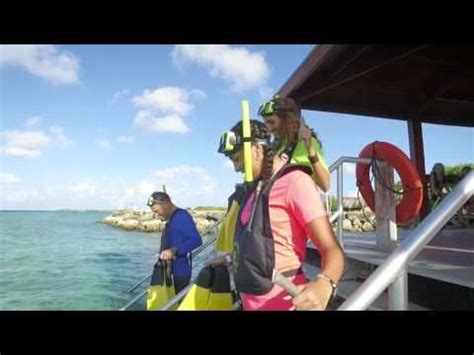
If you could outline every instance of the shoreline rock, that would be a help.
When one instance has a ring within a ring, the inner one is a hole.
[[[165,222],[156,219],[151,211],[133,210],[118,210],[107,216],[102,219],[101,222],[126,231],[134,231],[150,233],[158,233],[163,231],[165,224]],[[213,217],[219,220],[225,215],[226,211],[225,209],[203,209],[187,209],[193,218],[197,228],[201,234],[207,232],[214,222],[207,220],[207,216]]]
[[[101,222],[126,231],[135,231],[149,233],[159,233],[163,231],[165,223],[159,220],[154,218],[152,212],[148,211],[132,210],[119,210],[112,213],[112,214],[103,218]],[[366,208],[358,210],[354,209],[344,211],[343,230],[351,232],[370,232],[375,230],[376,223],[374,214]],[[225,215],[225,209],[207,209],[209,210],[200,209],[196,210],[192,209],[188,209],[196,224],[197,229],[201,234],[207,232],[213,223],[205,218],[209,216],[220,219]]]

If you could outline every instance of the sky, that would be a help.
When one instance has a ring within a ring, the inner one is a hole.
[[[145,209],[150,192],[161,190],[164,184],[176,204],[181,207],[210,206],[225,206],[235,183],[242,181],[243,176],[234,172],[229,160],[217,153],[219,135],[241,119],[240,100],[249,99],[251,116],[255,119],[259,103],[268,99],[280,88],[312,49],[312,45],[44,45],[22,46],[2,45],[0,49],[0,210],[112,209],[129,208]],[[391,142],[409,155],[407,123],[401,121],[314,111],[303,111],[305,120],[318,134],[322,141],[328,165],[334,162],[341,156],[357,156],[364,146],[375,140]],[[474,162],[474,130],[469,128],[422,124],[427,171],[439,160],[446,165]],[[345,165],[344,196],[356,196],[354,165]],[[335,193],[335,172],[332,176],[332,192]]]

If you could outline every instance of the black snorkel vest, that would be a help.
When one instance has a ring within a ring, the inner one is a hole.
[[[248,294],[261,295],[268,293],[273,287],[272,279],[273,271],[275,267],[275,256],[273,235],[270,222],[269,209],[269,197],[272,186],[278,179],[290,172],[296,170],[300,170],[310,175],[313,171],[308,167],[303,165],[286,163],[264,186],[260,180],[255,189],[256,194],[251,216],[246,226],[241,224],[241,216],[246,201],[240,204],[241,208],[236,225],[234,240],[234,280],[237,291]]]

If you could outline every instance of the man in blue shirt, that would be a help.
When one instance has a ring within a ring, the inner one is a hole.
[[[177,293],[189,284],[191,276],[191,251],[202,245],[202,239],[191,216],[188,211],[175,206],[166,192],[154,192],[148,200],[148,205],[154,213],[156,217],[167,222],[165,228],[162,233],[160,250],[158,255],[161,260],[172,261],[172,271],[174,284],[176,293]]]

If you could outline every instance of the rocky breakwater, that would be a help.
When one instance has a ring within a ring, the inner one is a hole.
[[[126,210],[119,210],[114,212],[110,215],[103,218],[101,222],[127,231],[154,232],[161,232],[164,228],[165,224],[166,223],[154,217],[152,211]],[[200,233],[204,233],[215,223],[207,218],[209,216],[220,220],[225,214],[225,209],[188,209],[196,224],[196,226]]]
[[[128,231],[153,232],[160,232],[164,229],[165,223],[158,219],[153,217],[152,211],[126,210],[118,210],[107,216],[102,219],[103,223]],[[343,230],[351,232],[367,232],[374,231],[376,224],[375,215],[365,203],[362,199],[347,197],[343,199],[344,218],[343,223]],[[208,209],[199,208],[195,209],[190,208],[188,210],[193,218],[200,233],[205,233],[215,223],[207,218],[208,215],[219,220],[225,215],[226,210],[222,208]]]
[[[376,226],[376,222],[375,215],[362,199],[356,198],[352,198],[348,197],[343,199],[343,208],[344,212],[343,229],[350,232],[367,232],[374,231]],[[338,221],[336,219],[335,223]]]

